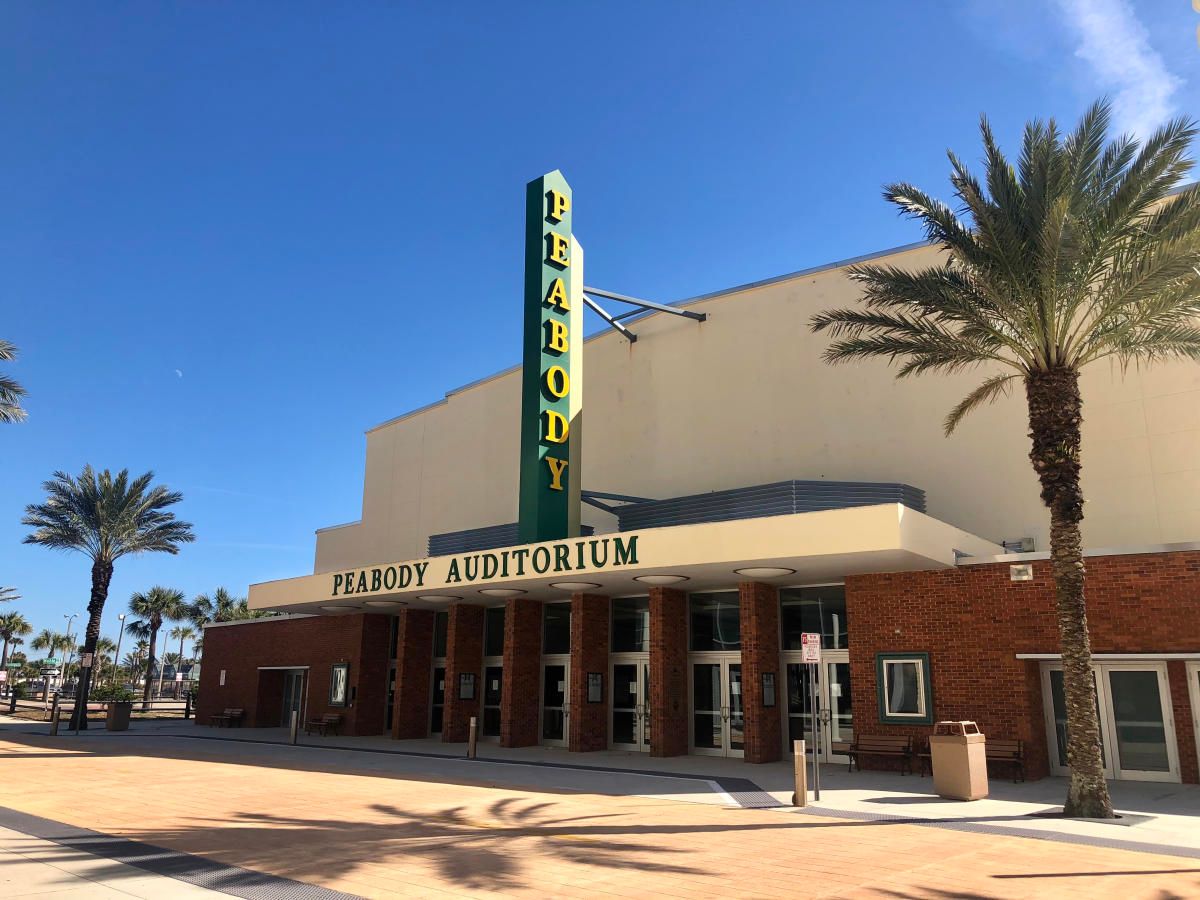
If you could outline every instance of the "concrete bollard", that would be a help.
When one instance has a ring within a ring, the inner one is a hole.
[[[59,709],[60,695],[56,694],[53,699],[51,710],[51,724],[50,735],[57,736],[59,732]]]
[[[298,710],[293,709],[291,712],[290,731],[290,743],[295,746],[298,742],[299,714]]]
[[[467,755],[467,759],[476,759],[477,727],[477,717],[470,717]]]
[[[806,741],[796,739],[793,743],[794,759],[794,792],[792,798],[792,806],[803,807],[808,803],[806,748]]]

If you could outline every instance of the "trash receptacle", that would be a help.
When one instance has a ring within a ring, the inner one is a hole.
[[[973,721],[943,721],[935,724],[935,732],[929,739],[935,792],[944,799],[973,800],[987,797],[989,793],[985,749],[985,738]]]

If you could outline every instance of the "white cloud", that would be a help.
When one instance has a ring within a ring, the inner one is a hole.
[[[1075,54],[1091,66],[1105,90],[1111,93],[1114,106],[1115,124],[1122,132],[1131,132],[1144,139],[1176,112],[1172,96],[1183,82],[1169,72],[1162,58],[1150,45],[1147,30],[1138,19],[1128,0],[1057,0],[1068,24],[1080,41]]]

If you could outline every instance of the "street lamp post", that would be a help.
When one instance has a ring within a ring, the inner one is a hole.
[[[74,618],[78,617],[77,612],[69,615],[64,614],[64,618],[68,618],[68,624],[66,630],[67,648],[69,655],[66,659],[62,668],[59,681],[60,687],[64,686],[68,668],[74,656],[74,644],[71,639],[71,629]]]
[[[164,662],[165,650],[160,649],[156,660],[159,670],[158,684],[156,695],[161,700],[163,678],[165,667]],[[162,648],[166,638],[166,627],[164,623],[162,630],[163,641],[156,641],[156,648]]]
[[[118,615],[119,623],[118,641],[117,642],[114,660],[114,668],[112,678],[112,683],[115,687],[119,673],[120,659],[120,651],[124,628],[124,621],[127,615],[122,613]]]

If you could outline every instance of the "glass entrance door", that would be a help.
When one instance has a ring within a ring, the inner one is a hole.
[[[692,660],[692,750],[698,754],[738,757],[743,757],[745,732],[740,655],[733,657],[697,660]]]
[[[570,710],[569,703],[569,660],[543,662],[542,694],[542,744],[554,746],[564,746],[568,743]]]
[[[852,698],[848,654],[844,651],[824,652],[822,662],[818,668],[818,681],[816,695],[817,706],[816,711],[821,727],[819,758],[824,762],[847,762],[846,752],[853,738]],[[791,754],[794,740],[805,740],[810,753],[813,746],[812,699],[809,688],[809,666],[799,662],[799,654],[785,653],[788,696],[788,720],[786,753]]]
[[[1118,779],[1177,782],[1181,779],[1165,663],[1101,663],[1093,667],[1105,776]],[[1061,665],[1043,666],[1043,687],[1052,774],[1063,775],[1068,773],[1066,711]]]
[[[612,696],[612,712],[611,745],[615,748],[643,751],[650,750],[650,728],[648,699],[649,671],[648,660],[643,658],[613,661],[611,674]]]
[[[304,687],[306,671],[301,669],[295,669],[284,672],[283,698],[280,725],[290,727],[293,710],[302,720],[303,716]]]
[[[443,665],[434,666],[432,678],[430,733],[436,735],[442,733],[444,712],[446,670]]]
[[[503,669],[501,665],[485,665],[484,673],[482,735],[486,738],[499,738],[501,731],[501,712],[502,678]]]

